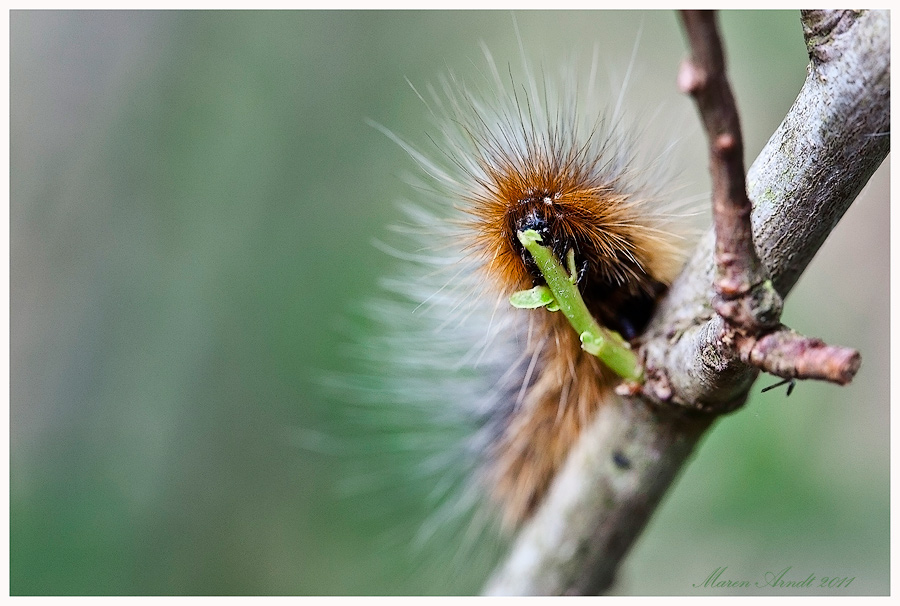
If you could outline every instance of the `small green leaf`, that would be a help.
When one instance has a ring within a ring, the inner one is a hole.
[[[559,309],[551,290],[545,285],[540,285],[528,290],[518,291],[514,293],[510,296],[510,302],[512,306],[521,309],[535,309],[546,306],[551,312]]]
[[[593,334],[590,332],[583,332],[580,336],[580,340],[582,344],[582,349],[595,356],[600,356],[605,340],[601,336]]]

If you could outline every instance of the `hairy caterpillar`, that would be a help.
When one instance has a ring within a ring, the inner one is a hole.
[[[435,525],[487,502],[487,512],[498,511],[505,528],[515,528],[533,513],[583,427],[611,397],[620,379],[597,358],[583,350],[578,335],[561,314],[544,309],[516,309],[509,303],[510,294],[544,284],[545,280],[516,234],[533,229],[560,261],[572,256],[575,283],[591,314],[603,325],[630,340],[639,336],[657,301],[681,265],[684,225],[667,193],[666,156],[639,153],[623,113],[621,96],[604,111],[595,108],[593,71],[586,88],[566,73],[557,89],[550,78],[526,77],[524,85],[501,73],[486,50],[487,69],[481,87],[473,87],[451,75],[419,95],[431,112],[439,132],[431,137],[437,151],[425,153],[384,127],[375,125],[409,152],[421,169],[414,181],[418,199],[404,206],[403,244],[382,246],[400,261],[396,276],[383,282],[390,296],[370,306],[370,316],[384,328],[367,349],[375,353],[367,385],[372,405],[391,405],[385,414],[426,418],[433,432],[395,430],[398,441],[432,452],[416,465],[423,474],[436,477],[434,495],[446,514],[434,517]]]

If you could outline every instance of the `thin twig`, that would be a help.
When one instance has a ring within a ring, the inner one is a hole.
[[[780,330],[768,333],[758,338],[735,334],[735,345],[743,361],[770,373],[787,379],[802,378],[810,378],[828,381],[843,385],[848,384],[859,368],[861,361],[859,352],[850,348],[830,346],[819,339],[804,337],[783,326]]]
[[[681,11],[692,54],[691,58],[682,62],[678,77],[679,89],[695,98],[710,145],[710,167],[713,189],[713,217],[716,236],[715,261],[717,269],[715,284],[717,296],[713,303],[715,310],[733,325],[747,332],[755,333],[777,325],[782,302],[769,284],[767,289],[767,276],[753,245],[750,217],[752,206],[746,190],[742,137],[737,107],[727,79],[724,54],[717,29],[715,11]],[[758,299],[764,300],[765,310],[755,303]]]

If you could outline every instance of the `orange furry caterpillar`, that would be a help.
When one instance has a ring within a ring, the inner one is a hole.
[[[517,526],[533,513],[582,429],[613,395],[619,379],[600,360],[582,349],[579,337],[562,314],[543,309],[515,310],[507,300],[512,293],[543,284],[545,279],[517,237],[518,231],[535,230],[560,261],[574,250],[578,290],[596,321],[631,340],[639,335],[682,260],[680,229],[669,204],[662,203],[660,194],[666,184],[661,158],[642,160],[624,131],[618,102],[609,118],[585,119],[592,113],[567,93],[557,98],[548,84],[530,80],[526,91],[506,85],[489,58],[488,96],[472,92],[452,77],[444,80],[442,93],[430,88],[430,106],[443,134],[435,142],[448,162],[435,161],[388,133],[409,151],[431,178],[419,188],[429,194],[431,210],[415,205],[407,208],[424,248],[432,249],[434,256],[397,254],[406,260],[427,268],[415,287],[395,281],[392,289],[425,310],[425,339],[405,339],[406,359],[440,373],[442,359],[444,374],[480,371],[482,389],[455,394],[479,425],[462,451],[474,458],[473,494],[487,494],[501,509],[506,526]],[[449,335],[447,339],[434,337],[436,328]]]

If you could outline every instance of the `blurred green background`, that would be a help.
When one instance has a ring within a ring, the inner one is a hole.
[[[344,469],[332,454],[298,444],[295,431],[316,431],[330,402],[315,385],[317,368],[342,368],[338,330],[342,312],[368,296],[393,262],[371,246],[371,237],[400,216],[393,201],[412,194],[400,175],[416,167],[402,149],[364,122],[371,118],[418,145],[427,143],[428,113],[403,78],[420,87],[449,70],[469,78],[483,66],[482,40],[500,66],[521,64],[514,19],[530,62],[553,74],[558,64],[600,50],[601,64],[623,73],[640,30],[634,97],[683,117],[686,196],[707,191],[706,160],[690,104],[673,90],[683,44],[674,14],[660,12],[416,12],[12,12],[10,17],[11,139],[11,375],[10,580],[12,594],[332,594],[476,592],[486,570],[483,563],[457,575],[439,566],[411,574],[399,547],[385,549],[392,521],[338,495]],[[860,349],[865,363],[849,388],[803,382],[788,399],[782,390],[755,395],[744,409],[718,423],[666,499],[623,567],[616,591],[627,594],[721,594],[724,590],[694,589],[717,567],[728,566],[725,577],[757,579],[790,566],[797,576],[856,576],[850,588],[823,593],[880,594],[889,592],[888,166],[886,162],[825,245],[787,302],[786,323],[805,333]],[[721,16],[751,161],[786,112],[805,76],[806,58],[796,12],[738,12]],[[419,511],[418,494],[398,490],[389,509]],[[395,524],[416,526],[409,515]]]

